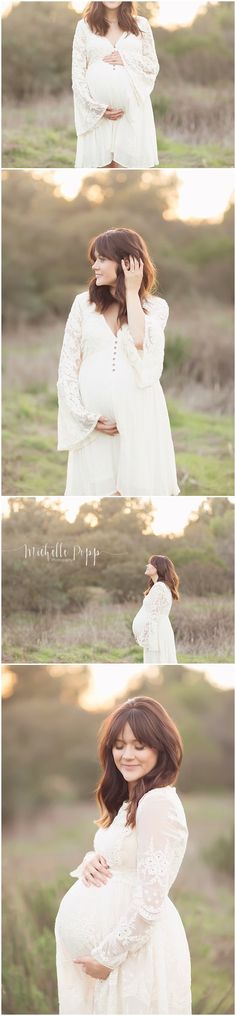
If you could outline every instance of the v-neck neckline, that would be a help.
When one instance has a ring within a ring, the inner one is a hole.
[[[123,32],[115,43],[112,43],[110,39],[106,36],[105,35],[106,40],[112,47],[112,49],[114,49],[125,35],[129,34],[125,32]]]
[[[118,327],[116,334],[113,330],[109,324],[104,314],[105,313],[101,313],[101,315],[100,315],[103,319],[107,327],[111,333],[114,339],[115,338],[116,340],[118,333],[118,331],[121,329],[119,328]]]
[[[86,21],[87,26],[89,30],[92,35],[99,38],[104,39],[111,45],[112,49],[118,45],[122,38],[129,35],[129,33],[124,31],[115,43],[112,43],[110,39],[106,36],[99,35],[99,33],[94,33]]]

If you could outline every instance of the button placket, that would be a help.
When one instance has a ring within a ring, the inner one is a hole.
[[[112,365],[112,371],[113,373],[116,369],[117,351],[118,343],[118,339],[116,335],[114,342],[113,350]]]

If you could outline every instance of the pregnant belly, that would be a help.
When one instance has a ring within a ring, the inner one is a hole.
[[[141,607],[141,608],[135,617],[133,621],[132,627],[133,633],[137,641],[139,642],[139,640],[142,636],[143,631],[146,620],[147,622],[147,617],[145,614],[143,607]]]
[[[85,887],[81,881],[76,882],[63,898],[57,915],[55,927],[56,936],[60,939],[70,957],[74,959],[90,953],[91,949],[100,943],[102,938],[114,929],[114,924],[119,921],[123,911],[132,892],[132,881],[122,880],[113,876],[106,885],[99,887]]]
[[[98,413],[114,421],[118,424],[122,423],[122,408],[127,399],[131,398],[132,390],[131,369],[124,355],[120,354],[116,362],[116,368],[114,372],[113,368],[113,343],[111,343],[111,348],[105,349],[86,357],[81,366],[79,377],[81,397],[85,406],[89,411]]]
[[[95,101],[99,103],[108,105],[115,109],[121,109],[127,112],[129,99],[129,82],[126,70],[123,66],[118,65],[114,67],[101,59],[92,63],[87,70],[86,79],[91,94]]]

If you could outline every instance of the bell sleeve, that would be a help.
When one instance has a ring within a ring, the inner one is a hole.
[[[160,69],[155,47],[153,34],[147,18],[139,17],[138,22],[141,32],[142,45],[140,53],[129,51],[127,47],[122,50],[122,59],[130,80],[136,100],[140,104],[144,103],[153,90],[156,78]]]
[[[186,824],[178,815],[176,805],[161,789],[157,791],[150,791],[142,798],[137,810],[137,882],[132,901],[126,912],[112,932],[105,937],[98,947],[93,948],[91,954],[97,961],[113,969],[122,964],[130,953],[135,953],[147,943],[151,936],[154,923],[158,920],[163,904],[167,898],[170,887],[175,878],[183,857],[188,835]]]
[[[78,23],[74,36],[72,54],[72,87],[74,99],[74,105],[75,123],[77,136],[84,134],[96,127],[99,121],[102,117],[107,107],[95,101],[90,92],[86,81],[87,59],[86,34],[87,28],[85,23],[82,18]]]
[[[58,450],[65,450],[78,449],[86,442],[94,437],[94,430],[99,417],[94,413],[89,413],[85,407],[81,397],[79,381],[79,372],[81,360],[81,320],[80,297],[76,296],[67,321],[59,364],[59,370],[57,386],[58,398]]]

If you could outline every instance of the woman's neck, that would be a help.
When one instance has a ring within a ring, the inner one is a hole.
[[[112,17],[112,18],[107,15],[106,16],[106,20],[109,24],[109,26],[111,26],[116,25],[114,26],[118,27],[118,18],[116,17]]]

